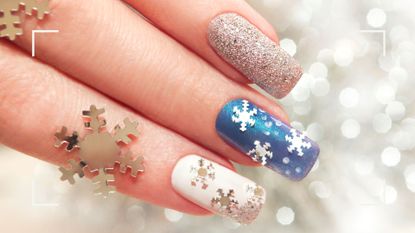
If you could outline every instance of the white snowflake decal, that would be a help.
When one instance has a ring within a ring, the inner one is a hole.
[[[273,156],[273,154],[271,150],[270,151],[271,147],[270,143],[266,142],[265,142],[262,146],[260,141],[256,140],[254,143],[255,147],[248,152],[247,155],[251,156],[251,158],[255,161],[259,162],[263,165],[267,164],[268,160],[272,158]]]
[[[294,129],[292,129],[290,130],[291,136],[286,135],[285,138],[286,141],[290,143],[290,144],[287,148],[290,153],[293,153],[293,151],[297,151],[299,157],[304,155],[303,148],[306,149],[310,149],[311,147],[311,143],[304,140],[305,139],[305,135],[302,133]]]
[[[250,103],[246,100],[242,100],[242,109],[241,109],[236,106],[235,105],[233,109],[232,122],[236,123],[240,123],[240,131],[244,132],[245,131],[246,131],[248,125],[252,127],[255,123],[255,119],[251,118],[257,114],[257,110],[258,109],[254,108],[251,110],[248,109]]]

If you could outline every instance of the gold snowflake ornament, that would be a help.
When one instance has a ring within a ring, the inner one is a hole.
[[[98,173],[93,179],[93,183],[98,185],[95,193],[103,195],[105,197],[116,189],[111,185],[114,180],[113,175],[107,172],[113,169],[115,164],[120,164],[120,172],[126,173],[128,167],[130,170],[130,176],[136,177],[139,172],[144,172],[143,160],[143,156],[136,156],[129,150],[121,150],[119,143],[128,144],[132,141],[131,137],[137,137],[138,133],[137,129],[138,123],[130,121],[128,118],[124,119],[124,125],[123,129],[120,125],[115,126],[112,134],[104,130],[106,122],[101,116],[105,110],[96,108],[93,104],[88,111],[83,111],[83,115],[85,120],[84,126],[91,131],[85,137],[81,139],[76,131],[69,135],[66,127],[62,127],[60,131],[55,134],[56,139],[55,146],[59,148],[64,145],[66,150],[69,152],[75,149],[79,150],[79,163],[72,159],[68,161],[69,166],[59,168],[62,174],[61,181],[67,181],[71,184],[75,183],[74,175],[78,175],[81,179],[84,175],[84,169],[86,168],[93,173]]]
[[[27,15],[32,15],[33,10],[36,12],[36,16],[38,20],[42,20],[44,17],[44,15],[49,13],[49,8],[48,6],[49,0],[0,0],[0,37],[8,37],[10,40],[14,40],[18,35],[22,35],[22,29],[19,27],[21,23],[20,18],[16,13],[22,8]]]

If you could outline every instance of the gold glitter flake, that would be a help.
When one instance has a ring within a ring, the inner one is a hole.
[[[20,18],[15,12],[19,11],[22,6],[24,8],[24,12],[28,15],[32,15],[32,11],[36,11],[37,17],[38,20],[42,20],[45,14],[48,14],[49,12],[48,4],[49,0],[37,1],[39,0],[0,0],[0,12],[2,13],[0,17],[0,37],[7,37],[11,40],[15,40],[16,36],[23,34],[22,30],[19,26],[21,23]]]
[[[131,122],[128,118],[124,119],[125,128],[116,125],[112,134],[103,130],[107,122],[100,116],[106,111],[103,109],[98,109],[93,104],[88,111],[83,111],[83,115],[85,120],[84,126],[92,131],[81,140],[76,131],[69,135],[66,127],[62,127],[60,131],[55,134],[56,139],[55,146],[60,147],[64,144],[67,151],[71,151],[75,149],[79,149],[79,156],[80,162],[78,163],[73,160],[69,160],[70,165],[70,169],[61,167],[59,170],[62,172],[61,180],[68,180],[72,185],[75,181],[73,176],[77,174],[83,178],[83,168],[86,167],[92,172],[99,171],[95,180],[97,184],[109,186],[109,184],[105,177],[109,177],[106,171],[114,168],[115,163],[120,164],[120,172],[125,173],[130,167],[130,175],[135,178],[138,172],[144,172],[143,160],[143,156],[133,156],[132,152],[128,150],[122,155],[119,143],[129,144],[132,141],[130,137],[138,137],[138,132],[137,130],[138,122]],[[110,193],[111,189],[107,190],[100,186],[97,191],[105,196]]]
[[[205,160],[204,159],[200,159],[198,165],[198,167],[191,167],[191,171],[194,175],[194,176],[191,180],[191,185],[193,186],[197,186],[197,184],[201,184],[201,189],[206,189],[208,186],[209,182],[214,180],[215,178],[215,170],[213,164],[209,162],[209,163]]]

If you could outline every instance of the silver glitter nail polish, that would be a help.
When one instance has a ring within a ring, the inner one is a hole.
[[[210,22],[208,30],[208,38],[211,45],[220,56],[237,69],[253,82],[270,94],[278,98],[282,98],[288,94],[299,80],[302,74],[302,69],[298,62],[285,51],[253,25],[241,16],[234,13],[226,13],[216,17]]]

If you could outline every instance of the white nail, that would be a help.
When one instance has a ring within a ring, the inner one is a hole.
[[[252,181],[221,165],[196,155],[188,155],[178,161],[172,173],[172,184],[175,190],[183,196],[201,207],[219,215],[228,217],[242,224],[247,224],[253,221],[258,215],[265,200],[265,190]]]

